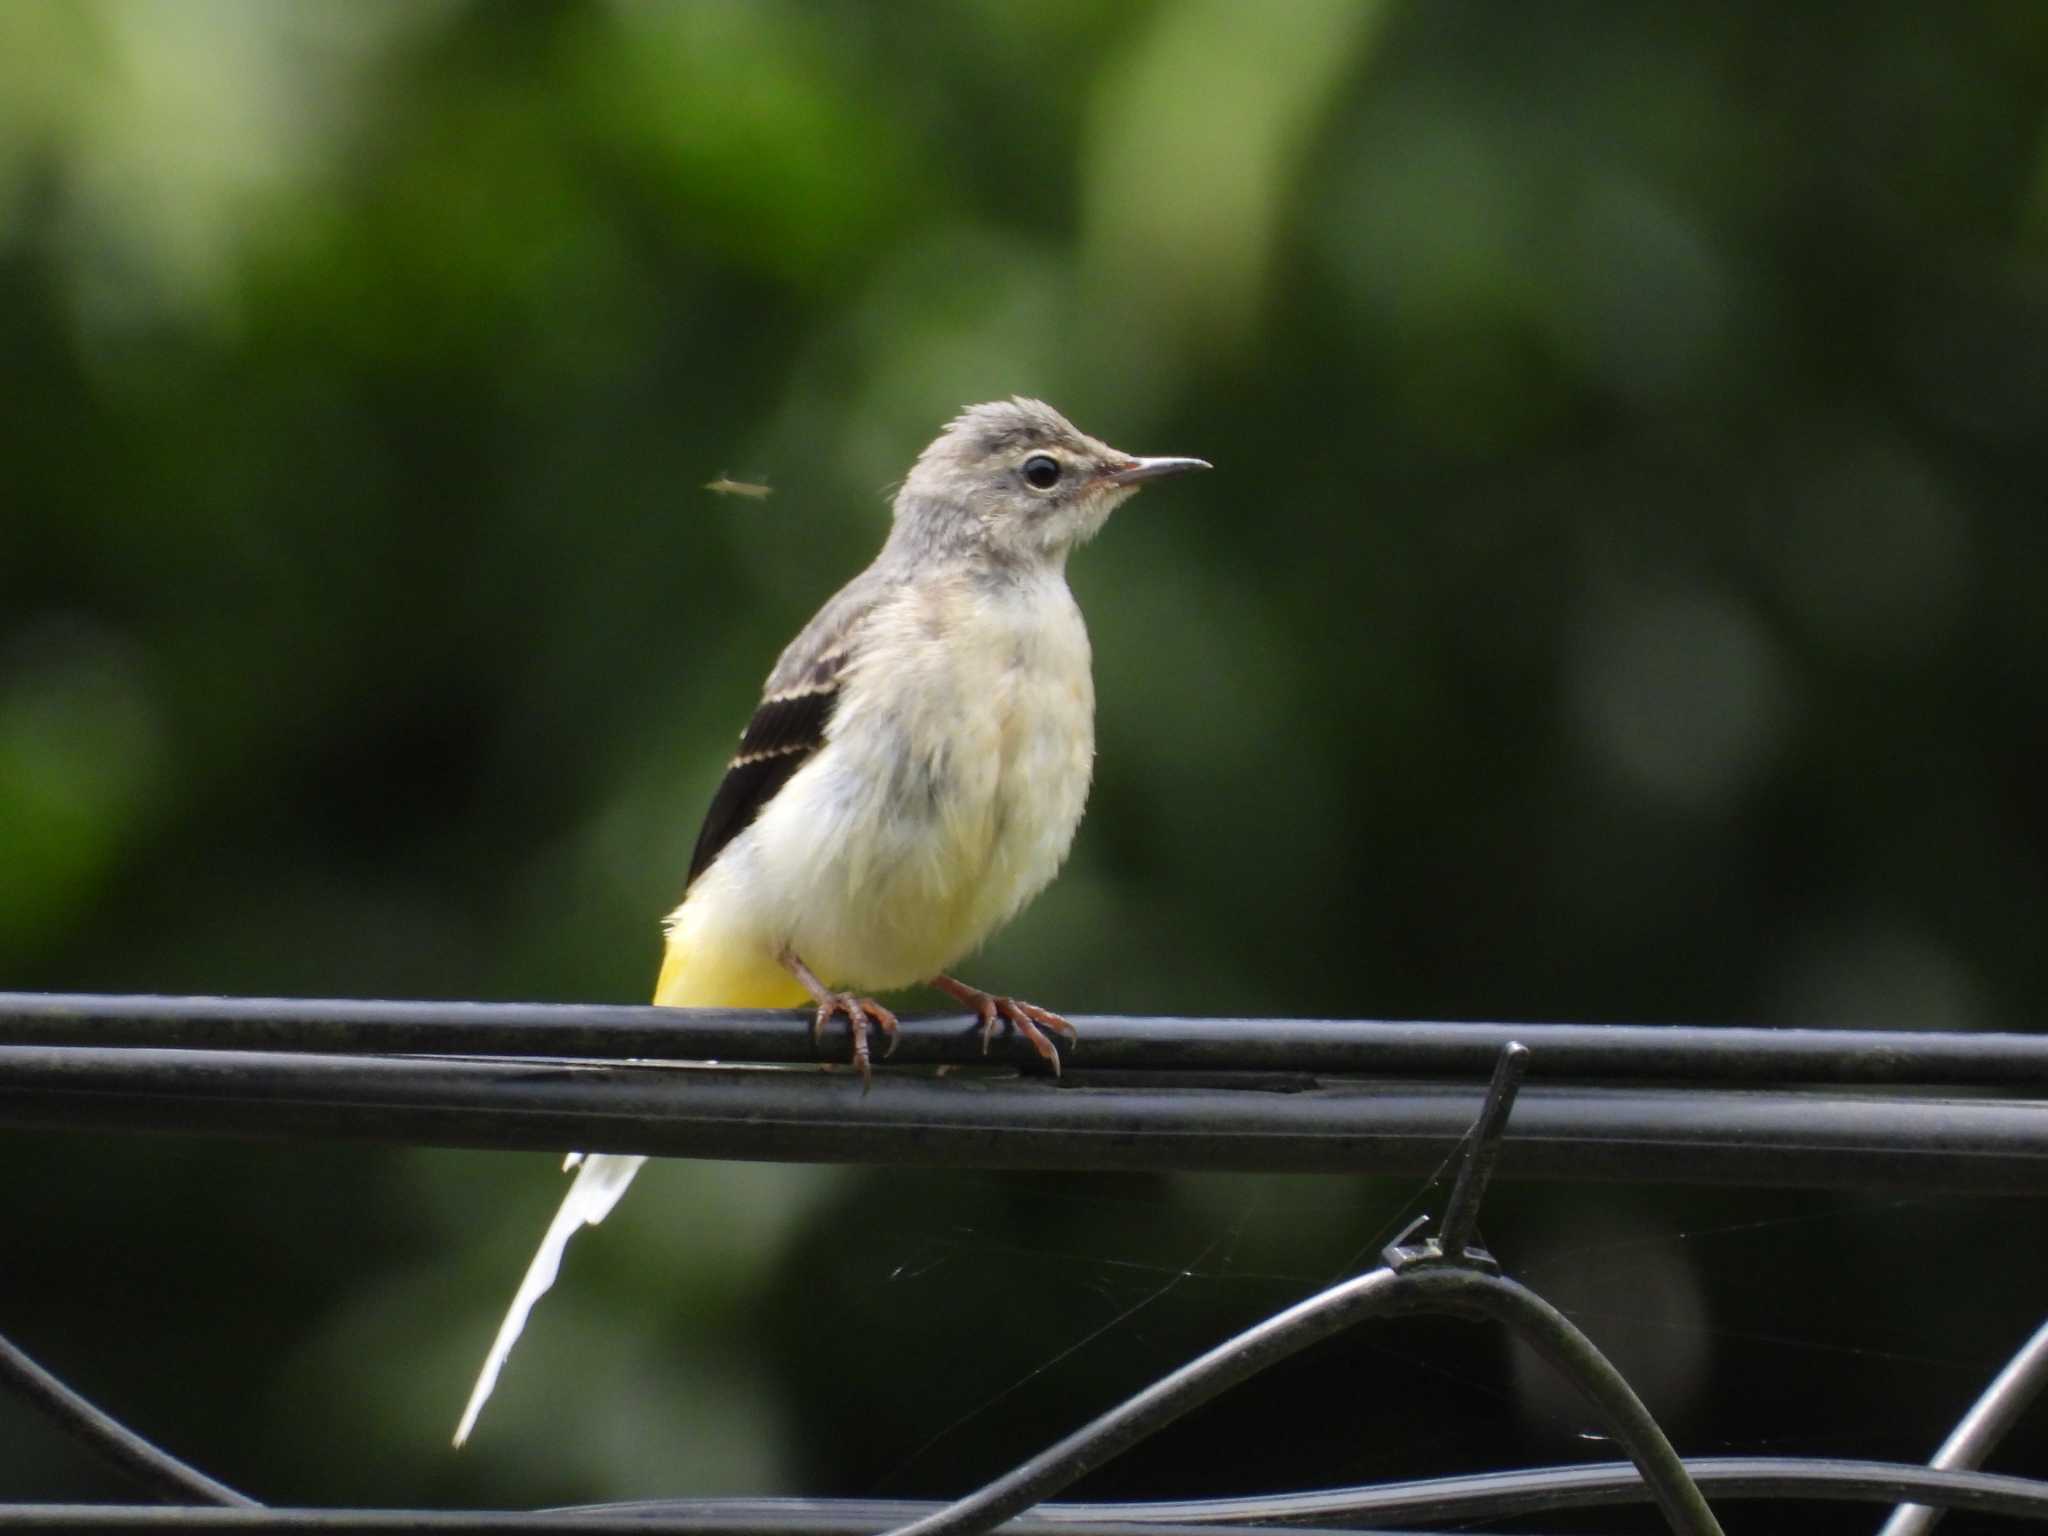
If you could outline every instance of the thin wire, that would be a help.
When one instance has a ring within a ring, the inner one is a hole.
[[[1163,1283],[1030,1370],[1021,1377],[967,1411],[931,1435],[874,1482],[875,1489],[886,1487],[951,1435],[1039,1377],[1157,1303],[1189,1279],[1229,1240],[1233,1246],[1244,1222],[1242,1215],[1235,1227],[1211,1240],[1189,1264],[1171,1273]]]
[[[1575,1243],[1567,1247],[1547,1247],[1538,1252],[1529,1263],[1518,1265],[1518,1274],[1525,1284],[1534,1285],[1537,1277],[1547,1275],[1560,1260],[1591,1255],[1605,1257],[1632,1250],[1691,1243],[1773,1229],[1841,1222],[1864,1215],[1870,1209],[1888,1214],[1903,1208],[1935,1206],[1944,1203],[1927,1196],[1909,1196],[1877,1203],[1874,1207],[1850,1209],[1835,1204],[1823,1209],[1720,1224]]]
[[[408,1530],[455,1536],[459,1533],[632,1531],[647,1536],[857,1536],[902,1524],[941,1507],[931,1501],[782,1499],[635,1500],[536,1512],[264,1509],[259,1512],[191,1507],[0,1505],[0,1530],[211,1533],[347,1536]],[[1194,1501],[1043,1504],[998,1528],[1015,1536],[1254,1536],[1275,1524],[1386,1532],[1385,1520],[1402,1520],[1425,1526],[1649,1502],[1649,1493],[1630,1463],[1609,1462],[1525,1469],[1302,1493]],[[1976,1471],[1941,1471],[1915,1464],[1833,1458],[1733,1457],[1689,1459],[1686,1470],[1717,1500],[1787,1500],[1894,1504],[1902,1495],[1948,1507],[2048,1523],[2048,1482]]]
[[[0,1336],[0,1379],[8,1382],[78,1440],[114,1464],[142,1486],[169,1500],[249,1509],[263,1507],[254,1500],[201,1473],[112,1418],[55,1377],[8,1340]]]
[[[1032,1513],[1053,1522],[1117,1519],[1182,1523],[1332,1525],[1343,1522],[1478,1520],[1649,1501],[1649,1492],[1632,1463],[1608,1462],[1444,1477],[1362,1487],[1243,1498],[1113,1504],[1045,1504]],[[1907,1491],[1945,1506],[2048,1521],[2048,1482],[2036,1479],[1843,1458],[1732,1457],[1687,1459],[1684,1466],[1701,1489],[1719,1500],[1781,1498],[1888,1503]]]
[[[1985,1459],[2048,1382],[2048,1323],[2044,1323],[2011,1359],[1962,1418],[1929,1464],[1939,1470],[1975,1469]],[[1879,1536],[1924,1536],[1937,1524],[1943,1511],[1921,1503],[1901,1505],[1880,1530]]]

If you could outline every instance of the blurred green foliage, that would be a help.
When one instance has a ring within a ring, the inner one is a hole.
[[[887,484],[963,402],[1034,393],[1131,451],[1203,454],[1219,472],[1140,499],[1073,569],[1099,657],[1099,782],[1071,869],[971,972],[1071,1011],[1528,1017],[2031,1028],[2048,977],[2048,10],[2026,3],[1661,7],[1164,0],[1116,7],[86,0],[0,12],[0,986],[100,990],[638,1000],[705,801],[775,649],[879,541]],[[475,1363],[560,1186],[541,1158],[8,1136],[0,1328],[221,1476],[278,1500],[503,1502],[692,1492],[959,1490],[1234,1327],[1359,1261],[1413,1190],[1351,1181],[1051,1179],[665,1166],[572,1255],[468,1453],[443,1448]],[[1899,1257],[1904,1241],[1969,1233],[1972,1214],[1934,1203],[1557,1191],[1502,1195],[1494,1246],[1578,1303],[1692,1445],[1922,1455],[2038,1309],[2039,1238],[1961,1276]],[[1490,1339],[1428,1329],[1349,1342],[1206,1414],[1099,1481],[1100,1491],[1238,1490],[1573,1452],[1577,1412]],[[106,1496],[114,1484],[0,1401],[0,1495]],[[773,485],[767,502],[701,491],[720,473]]]

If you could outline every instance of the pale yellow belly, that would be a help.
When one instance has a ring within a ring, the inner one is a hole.
[[[810,761],[701,879],[671,919],[671,956],[660,1001],[740,991],[757,1007],[802,1000],[775,982],[780,950],[790,947],[830,985],[882,991],[927,980],[981,943],[1051,880],[1065,857],[1085,804],[1093,758],[1093,701],[1085,632],[1069,598],[1020,643],[1016,625],[946,625],[947,645],[905,650],[891,675],[857,678],[834,721],[829,746]]]

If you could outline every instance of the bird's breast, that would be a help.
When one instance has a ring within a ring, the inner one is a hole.
[[[993,592],[964,582],[925,586],[878,620],[835,722],[813,794],[835,811],[809,821],[834,833],[817,845],[794,942],[825,957],[811,963],[856,985],[882,988],[925,979],[980,943],[1050,881],[1065,858],[1085,806],[1093,762],[1093,693],[1089,641],[1078,609],[1063,582]]]
[[[914,584],[872,616],[863,629],[822,747],[706,872],[672,920],[672,932],[697,950],[774,957],[787,944],[831,984],[881,990],[929,979],[975,947],[1046,885],[1064,860],[1085,806],[1093,762],[1093,694],[1089,642],[1080,613],[1062,580],[990,589],[964,578]]]
[[[917,774],[934,818],[929,831],[942,854],[939,866],[953,874],[940,904],[952,906],[976,943],[1051,880],[1067,852],[1085,804],[1093,762],[1093,690],[1088,637],[1077,606],[1062,582],[992,593],[971,588],[950,594],[942,662],[946,683],[921,692],[923,703],[946,714],[929,720],[921,738],[944,746],[921,756]]]
[[[1009,636],[1009,650],[994,701],[995,770],[988,833],[988,879],[1014,898],[994,920],[1000,922],[1049,881],[1065,858],[1083,811],[1092,773],[1094,700],[1089,642],[1078,610],[1062,583],[1057,604],[1051,602]]]

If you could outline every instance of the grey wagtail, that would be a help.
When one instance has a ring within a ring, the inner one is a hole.
[[[1041,891],[1064,861],[1082,814],[1092,772],[1094,704],[1089,637],[1064,575],[1067,557],[1146,481],[1211,467],[1199,458],[1135,458],[1083,434],[1044,403],[1020,398],[965,409],[920,456],[894,499],[892,529],[875,561],[828,601],[782,653],[713,799],[695,845],[682,902],[666,919],[666,950],[653,1001],[664,1006],[783,1007],[810,1002],[818,1037],[836,1015],[848,1022],[854,1067],[868,1079],[871,1031],[894,1043],[896,1016],[862,993],[926,982],[974,1010],[985,1047],[1000,1022],[1026,1037],[1056,1073],[1060,1058],[1044,1029],[1073,1038],[1066,1019],[1026,1002],[981,991],[945,973]],[[535,1301],[551,1286],[570,1235],[605,1218],[645,1161],[642,1156],[570,1154],[565,1167],[581,1167],[502,1323],[453,1440],[464,1443]]]

